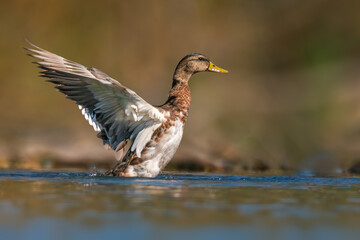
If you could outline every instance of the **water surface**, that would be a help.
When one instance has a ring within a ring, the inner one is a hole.
[[[153,239],[316,239],[359,239],[360,233],[360,178],[341,177],[333,178],[325,178],[298,175],[290,176],[262,176],[171,174],[161,175],[154,179],[142,178],[114,178],[79,172],[0,171],[0,239],[106,239],[110,238]]]

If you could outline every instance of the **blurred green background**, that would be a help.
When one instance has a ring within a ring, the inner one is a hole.
[[[183,141],[169,169],[181,169],[213,171],[312,169],[319,173],[328,173],[355,169],[360,155],[360,1],[315,0],[311,1],[289,0],[252,0],[118,1],[70,1],[60,0],[38,1],[0,1],[0,71],[1,75],[0,100],[0,168],[50,168],[64,165],[78,167],[105,163],[107,167],[114,163],[112,153],[104,149],[96,134],[83,118],[76,105],[54,90],[53,86],[38,77],[38,71],[25,54],[23,36],[39,46],[74,61],[100,69],[136,92],[151,104],[158,105],[164,103],[171,85],[173,71],[179,60],[188,53],[197,52],[205,54],[216,64],[230,71],[227,75],[204,73],[193,76],[190,82],[192,94],[192,106]]]

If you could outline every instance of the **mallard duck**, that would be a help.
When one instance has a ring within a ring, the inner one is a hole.
[[[176,151],[182,138],[184,125],[188,117],[191,99],[188,81],[193,74],[207,71],[221,73],[229,72],[213,64],[206,56],[196,53],[190,54],[181,59],[176,68],[173,77],[172,86],[167,100],[162,106],[154,106],[145,101],[133,91],[101,71],[92,67],[87,67],[40,48],[29,42],[32,48],[25,48],[31,56],[41,61],[35,62],[42,71],[40,76],[47,78],[49,82],[53,83],[58,90],[66,95],[70,99],[75,101],[85,118],[98,134],[104,145],[113,150],[119,155],[123,155],[125,147],[128,144],[128,150],[122,158],[111,170],[107,171],[104,175],[113,176],[136,177],[156,177],[172,158]]]

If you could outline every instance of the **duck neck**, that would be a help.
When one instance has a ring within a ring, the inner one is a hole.
[[[171,90],[170,90],[167,102],[167,105],[172,107],[173,110],[183,116],[184,122],[186,119],[190,108],[191,100],[190,91],[189,87],[188,82],[192,74],[188,73],[184,71],[176,71],[179,69],[177,69],[174,74],[172,86]]]
[[[169,93],[169,100],[172,99],[176,100],[177,99],[187,99],[189,100],[188,103],[190,104],[190,91],[189,86],[187,80],[186,82],[182,81],[177,81],[179,80],[174,79],[172,85],[172,87]],[[173,100],[172,102],[174,102]]]
[[[172,87],[173,87],[178,84],[184,84],[188,85],[188,82],[193,73],[188,71],[187,72],[186,66],[183,66],[179,64],[176,69],[173,76],[173,82]]]

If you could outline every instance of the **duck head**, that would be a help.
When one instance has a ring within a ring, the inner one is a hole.
[[[219,67],[218,67],[214,64],[205,56],[201,54],[195,53],[186,56],[182,59],[180,61],[176,68],[174,75],[174,80],[181,81],[185,81],[187,82],[193,73],[194,74],[200,72],[204,72],[206,71],[222,73],[228,73],[228,71]]]

